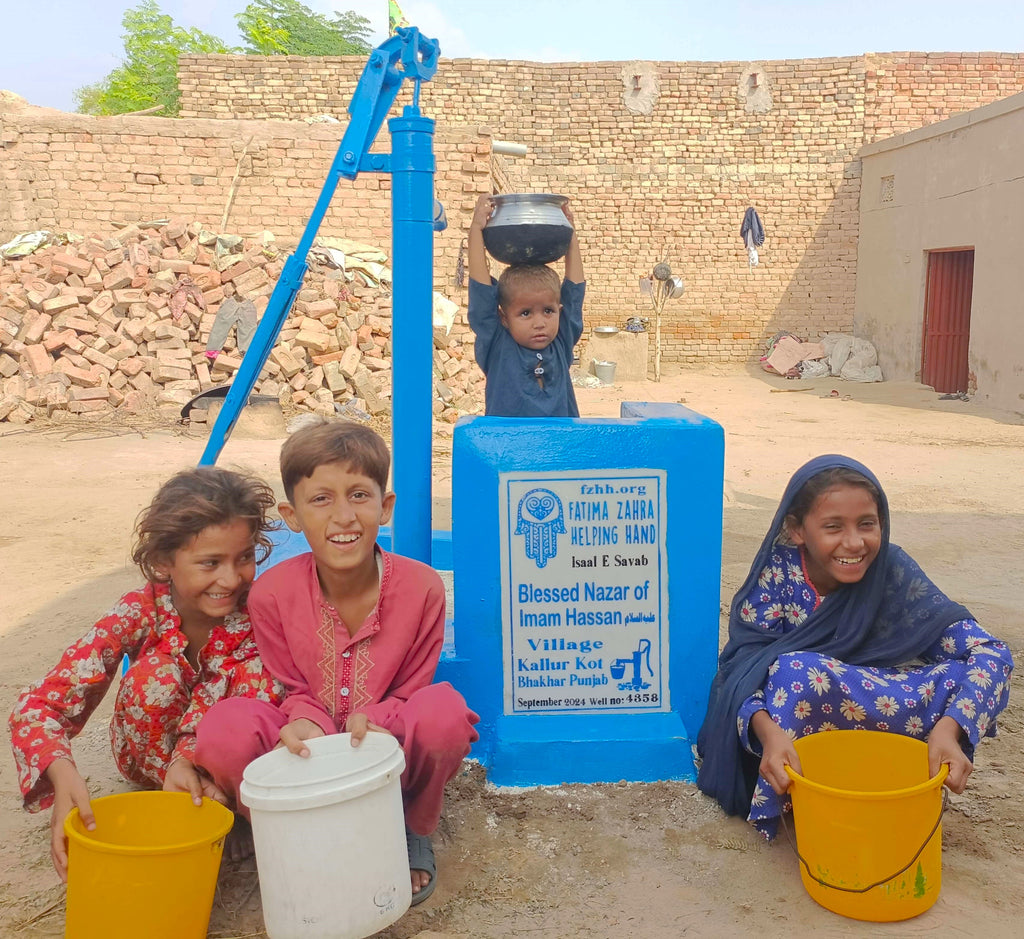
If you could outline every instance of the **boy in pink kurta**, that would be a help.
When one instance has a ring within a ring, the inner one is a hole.
[[[280,708],[238,707],[259,715],[268,737],[258,748],[262,753],[277,744],[282,726],[303,719],[313,722],[325,735],[343,731],[350,716],[360,712],[372,723],[394,735],[404,747],[407,765],[401,781],[407,826],[423,836],[434,831],[441,815],[444,785],[459,767],[476,735],[472,728],[475,718],[449,683],[431,684],[443,643],[445,598],[443,586],[435,571],[417,561],[377,549],[380,572],[380,600],[354,636],[349,636],[333,607],[325,601],[318,581],[314,556],[310,552],[280,563],[259,577],[249,597],[249,610],[264,666],[284,684],[288,694]]]
[[[379,525],[389,521],[395,496],[385,489],[390,458],[384,441],[369,428],[348,422],[325,422],[296,431],[281,450],[282,477],[288,501],[278,507],[289,527],[304,534],[312,551],[276,565],[258,578],[249,595],[248,607],[261,657],[268,670],[285,685],[287,695],[280,707],[257,701],[227,700],[210,709],[199,729],[196,759],[222,789],[236,798],[246,764],[281,743],[300,756],[310,755],[304,739],[346,731],[357,745],[367,731],[391,733],[403,748],[407,765],[401,781],[410,848],[414,903],[433,892],[434,863],[428,837],[440,819],[445,784],[457,772],[477,735],[473,726],[478,719],[450,683],[431,684],[444,640],[445,596],[440,577],[426,564],[381,550],[375,543]]]

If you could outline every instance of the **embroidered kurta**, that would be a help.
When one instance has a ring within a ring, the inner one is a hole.
[[[233,696],[251,697],[274,703],[280,700],[283,689],[261,662],[247,613],[243,609],[225,618],[224,624],[214,627],[198,658],[198,672],[184,655],[188,643],[167,585],[150,583],[140,590],[129,592],[75,644],[66,649],[56,666],[40,681],[23,690],[8,721],[25,807],[33,812],[51,806],[54,793],[44,770],[58,757],[73,760],[70,742],[83,727],[117,677],[125,654],[132,663],[128,675],[139,680],[127,681],[118,695],[111,729],[112,743],[119,768],[129,779],[143,785],[160,786],[170,761],[180,756],[194,762],[195,731],[203,715],[216,701]],[[130,684],[132,694],[122,692]]]
[[[281,706],[289,722],[306,717],[328,734],[343,731],[349,714],[364,712],[371,722],[386,726],[413,693],[431,684],[443,644],[445,599],[443,584],[434,570],[418,561],[379,550],[381,565],[378,605],[351,637],[335,610],[325,601],[317,575],[314,555],[307,553],[275,565],[258,578],[250,593],[249,610],[260,651],[267,668],[283,682],[288,695]]]
[[[924,740],[941,717],[953,717],[963,730],[961,745],[969,759],[981,738],[996,735],[996,717],[1006,706],[1013,663],[1008,647],[981,628],[972,618],[952,623],[916,663],[886,668],[855,666],[818,653],[796,652],[782,654],[770,668],[766,686],[745,699],[737,716],[737,730],[744,748],[759,757],[761,745],[750,734],[750,718],[764,708],[792,739],[815,732],[842,729],[864,729],[896,732]],[[784,634],[798,629],[823,600],[808,577],[801,549],[777,544],[740,609],[740,618],[769,632]],[[749,820],[768,836],[774,835],[774,821],[788,803],[788,797],[779,798],[767,783],[759,779],[752,799]]]

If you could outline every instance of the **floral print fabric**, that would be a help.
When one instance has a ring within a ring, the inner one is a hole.
[[[24,805],[30,812],[50,807],[54,794],[44,771],[56,758],[72,759],[70,741],[79,733],[118,675],[125,654],[131,664],[119,687],[111,727],[111,743],[117,765],[127,779],[148,787],[161,786],[169,763],[180,756],[194,762],[195,732],[202,715],[217,701],[230,696],[254,697],[273,703],[280,702],[284,689],[261,664],[247,613],[243,609],[226,617],[223,624],[214,627],[198,658],[197,671],[184,655],[188,643],[167,585],[150,583],[140,590],[127,593],[80,641],[66,649],[58,663],[43,679],[23,690],[8,721]]]
[[[962,746],[969,759],[981,738],[996,734],[996,717],[1006,705],[1013,662],[1007,646],[987,633],[971,618],[953,623],[916,663],[889,668],[858,667],[818,653],[795,652],[783,654],[771,665],[765,687],[752,695],[741,705],[736,721],[741,743],[750,752],[760,756],[760,746],[750,734],[750,717],[763,708],[792,739],[812,733],[841,729],[864,729],[896,732],[924,740],[941,717],[952,716],[963,729]],[[740,608],[741,618],[770,632],[785,633],[798,628],[822,600],[807,577],[799,548],[777,545],[755,586]],[[749,818],[768,838],[773,837],[780,812],[789,809],[789,797],[778,797],[767,783],[759,779],[753,794]]]

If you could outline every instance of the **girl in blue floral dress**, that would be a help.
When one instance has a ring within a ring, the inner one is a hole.
[[[974,749],[982,737],[996,735],[996,717],[1006,705],[1013,662],[1008,647],[981,628],[967,609],[949,600],[902,549],[889,542],[889,506],[879,483],[866,467],[843,456],[817,457],[796,472],[788,486],[771,527],[730,610],[729,640],[722,653],[697,747],[702,759],[697,784],[731,814],[744,814],[768,838],[774,837],[780,813],[789,809],[787,764],[800,773],[800,762],[792,742],[800,735],[839,729],[867,729],[899,733],[927,741],[931,775],[948,763],[947,787],[961,793],[971,772]]]

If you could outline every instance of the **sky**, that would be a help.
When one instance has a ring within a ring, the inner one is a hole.
[[[731,0],[399,0],[407,19],[428,37],[439,40],[443,56],[551,61],[664,60],[747,61],[856,55],[867,52],[912,51],[1024,51],[1024,4],[1017,0],[808,0],[803,2]],[[0,88],[13,91],[37,105],[73,110],[73,89],[98,81],[118,65],[123,54],[121,17],[134,0],[0,0]],[[241,44],[234,18],[249,0],[158,0],[159,6],[179,26],[200,28],[232,45]],[[387,37],[387,0],[303,0],[316,11],[353,10],[370,19],[374,45]]]

